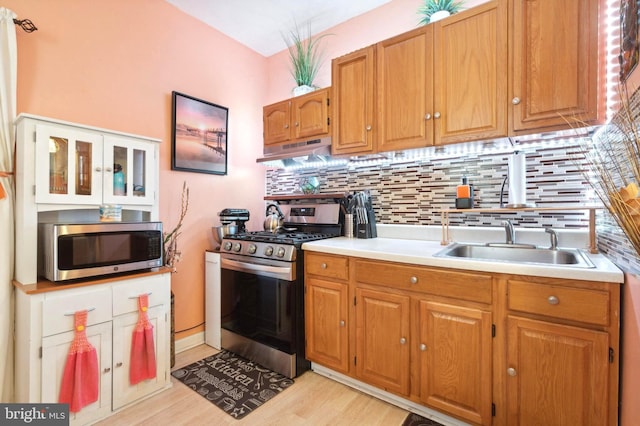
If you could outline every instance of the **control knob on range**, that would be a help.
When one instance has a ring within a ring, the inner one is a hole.
[[[238,252],[242,251],[241,250],[241,243],[237,242],[235,243],[234,243],[233,247],[233,251]]]
[[[264,254],[267,256],[272,256],[274,251],[273,247],[269,245],[265,247]]]
[[[278,249],[276,255],[276,256],[281,258],[284,257],[285,252],[285,248],[283,247],[278,247]]]
[[[254,244],[250,244],[247,251],[248,251],[249,254],[255,254],[257,250],[257,246]]]
[[[228,241],[224,243],[223,248],[226,251],[230,251],[232,247],[232,243]]]

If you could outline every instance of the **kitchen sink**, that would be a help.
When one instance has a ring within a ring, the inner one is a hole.
[[[516,263],[537,264],[541,264],[555,266],[563,266],[583,268],[595,268],[593,264],[579,249],[559,249],[553,250],[545,248],[525,247],[517,245],[502,244],[497,246],[488,244],[486,245],[455,243],[433,255],[437,257],[460,258],[487,261]]]

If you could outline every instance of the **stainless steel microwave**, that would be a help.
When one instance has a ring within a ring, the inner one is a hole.
[[[107,223],[56,224],[50,223],[40,223],[38,229],[38,263],[39,275],[52,281],[61,281],[106,275],[151,268],[163,266],[163,239],[161,222],[113,222]]]

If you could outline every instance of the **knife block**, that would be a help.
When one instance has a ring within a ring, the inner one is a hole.
[[[367,219],[367,223],[362,223],[358,222],[356,225],[356,237],[364,239],[369,238],[376,238],[377,236],[376,223],[375,214],[372,208],[367,208],[366,211]]]

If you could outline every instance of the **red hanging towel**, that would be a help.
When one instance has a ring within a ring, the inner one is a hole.
[[[132,335],[132,339],[130,363],[130,383],[134,385],[146,379],[156,378],[156,364],[153,334],[153,326],[149,321],[147,313],[148,305],[148,294],[143,294],[138,297],[139,313],[139,318]]]
[[[75,335],[68,354],[62,378],[59,399],[59,403],[68,403],[70,412],[78,412],[85,406],[97,401],[99,389],[99,380],[98,361],[96,349],[87,340],[85,328],[88,310],[79,311],[74,314]]]

